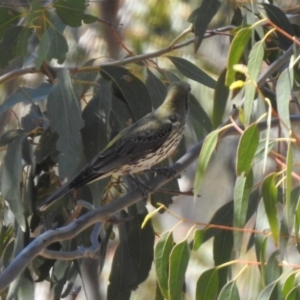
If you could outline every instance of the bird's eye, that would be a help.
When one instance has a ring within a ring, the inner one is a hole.
[[[169,119],[172,123],[176,123],[177,122],[177,118],[176,115],[172,115]]]

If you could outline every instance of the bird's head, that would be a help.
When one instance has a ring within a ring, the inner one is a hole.
[[[181,114],[183,113],[187,113],[188,107],[188,101],[189,95],[191,88],[189,84],[185,82],[181,82],[177,81],[173,82],[169,85],[167,95],[162,106],[166,109],[173,112]]]

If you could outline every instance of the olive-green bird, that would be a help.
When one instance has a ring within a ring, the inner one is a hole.
[[[183,134],[185,124],[188,111],[188,101],[190,89],[190,85],[183,82],[173,82],[169,86],[167,95],[162,105],[152,112],[148,114],[132,125],[126,128],[122,131],[95,157],[76,174],[72,177],[56,191],[43,202],[39,209],[42,211],[46,209],[56,200],[71,191],[84,185],[113,174],[118,175],[126,175],[140,172],[150,168],[167,157],[176,149]]]

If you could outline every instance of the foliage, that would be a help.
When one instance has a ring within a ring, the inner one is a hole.
[[[0,139],[0,146],[5,150],[1,162],[1,216],[0,251],[3,272],[0,276],[1,297],[8,299],[33,299],[35,281],[49,280],[55,300],[71,293],[76,277],[80,276],[85,287],[84,264],[92,257],[96,277],[100,275],[107,260],[106,255],[108,247],[118,230],[118,244],[114,253],[107,291],[107,299],[130,299],[132,293],[148,276],[154,261],[157,286],[156,299],[244,299],[252,297],[259,299],[297,299],[299,293],[298,266],[292,263],[299,257],[299,227],[300,213],[298,179],[296,160],[299,144],[297,128],[291,126],[300,121],[299,115],[293,115],[292,102],[299,89],[299,44],[300,26],[291,23],[284,11],[272,4],[241,3],[229,8],[233,15],[224,28],[206,31],[213,18],[227,5],[216,0],[203,0],[186,19],[191,25],[165,47],[151,53],[136,54],[126,46],[115,27],[109,21],[98,18],[89,8],[85,0],[60,0],[45,4],[38,0],[27,6],[0,5],[0,83],[8,89],[9,83],[24,75],[37,74],[42,77],[37,86],[16,84],[0,106],[0,113],[5,116],[21,104],[31,107],[19,122],[9,122]],[[194,91],[201,84],[213,90],[213,106],[211,114],[202,107],[203,101],[193,93],[190,98],[190,110],[186,133],[194,132],[199,142],[188,152],[185,146],[192,141],[187,134],[169,163],[181,157],[180,163],[172,165],[176,173],[180,173],[199,157],[194,182],[194,197],[196,201],[212,157],[221,140],[231,135],[240,136],[235,159],[235,182],[231,201],[220,206],[208,224],[201,224],[200,220],[188,220],[193,226],[180,243],[174,237],[176,227],[160,234],[155,244],[155,228],[149,219],[158,211],[172,214],[172,197],[159,188],[163,185],[174,194],[180,195],[177,181],[164,174],[156,175],[143,174],[143,181],[155,190],[148,198],[156,210],[150,214],[141,194],[127,179],[111,178],[95,182],[63,197],[58,203],[45,212],[38,211],[39,204],[68,178],[90,160],[123,128],[139,119],[159,105],[165,97],[167,84],[177,79],[192,82]],[[100,64],[96,56],[81,63],[71,61],[72,50],[67,36],[68,30],[101,24],[109,29],[113,37],[128,56]],[[216,35],[227,35],[230,43],[226,68],[214,79],[201,67],[178,54],[177,49],[187,49],[192,45],[196,55],[202,40]],[[188,265],[194,255],[213,240],[211,251],[215,265],[199,273],[194,291],[187,291],[186,286],[189,282]],[[159,62],[163,53],[176,69],[161,69]],[[245,289],[243,281],[246,272],[258,275]],[[228,102],[233,99],[237,106],[228,113]],[[276,166],[271,171],[266,167],[269,160]],[[256,258],[250,261],[242,258],[250,253]],[[297,253],[289,255],[291,249],[296,249]],[[10,210],[14,220],[8,218]],[[75,203],[74,199],[85,199]]]

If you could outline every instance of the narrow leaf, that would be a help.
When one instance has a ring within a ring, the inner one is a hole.
[[[110,79],[113,83],[113,88],[116,94],[124,100],[128,106],[130,110],[135,121],[141,118],[151,111],[151,100],[147,89],[145,85],[141,80],[126,69],[118,66],[106,66],[101,68],[101,75],[106,79]]]
[[[228,63],[228,69],[226,79],[226,85],[229,86],[234,82],[235,78],[235,72],[234,68],[233,68],[235,64],[239,63],[242,54],[251,36],[252,29],[249,27],[245,28],[243,28],[238,31],[233,40],[230,46],[229,52]]]
[[[262,300],[277,299],[281,299],[277,297],[280,295],[278,295],[277,290],[278,281],[273,281],[275,282],[270,283],[260,294],[258,297],[258,300]]]
[[[84,13],[86,6],[85,0],[56,0],[54,4],[55,10],[57,14],[61,19],[64,23],[72,27],[77,27],[81,26],[82,22],[86,17]]]
[[[0,41],[0,54],[1,52],[0,61],[0,68],[4,68],[15,56],[17,52],[17,49],[18,37],[21,32],[23,28],[22,26],[12,26],[7,29],[3,34],[2,38]]]
[[[194,232],[193,245],[193,250],[198,250],[202,244],[205,232],[205,230],[197,230]]]
[[[288,220],[290,224],[288,225],[292,225],[291,223],[293,218],[294,212],[292,211],[291,202],[292,182],[293,162],[293,143],[291,142],[288,143],[288,148],[286,160],[286,167],[287,165],[286,172],[286,187],[285,198],[286,196],[285,202],[286,206],[285,207],[287,219]]]
[[[282,274],[282,266],[280,266],[280,263],[278,259],[279,253],[279,251],[275,250],[270,256],[267,263],[266,268],[266,276],[265,281],[267,285],[270,284],[278,279]]]
[[[233,281],[228,282],[222,289],[219,295],[218,300],[239,300],[240,298],[237,286],[235,280],[231,280]]]
[[[277,245],[279,240],[279,229],[277,211],[277,189],[275,183],[275,174],[269,174],[271,175],[267,176],[263,182],[262,187],[262,193],[265,209],[270,226],[271,231],[274,239],[275,244]]]
[[[184,240],[176,245],[172,250],[170,255],[169,262],[169,274],[168,289],[169,289],[168,293],[169,297],[168,299],[173,300],[181,300],[181,296],[184,284],[184,279],[190,255],[190,252],[188,244],[186,240]]]
[[[195,41],[194,48],[195,52],[197,51],[202,41],[207,28],[212,19],[217,12],[221,4],[222,3],[218,0],[203,0],[200,7],[193,11],[191,15],[189,16],[188,21],[193,23],[194,25],[194,31],[196,39]]]
[[[210,269],[202,273],[197,282],[195,299],[198,300],[208,300],[215,299],[216,296],[218,292],[219,285],[218,278],[218,274],[216,270],[217,269]]]
[[[285,137],[289,137],[289,131],[291,127],[290,118],[289,103],[291,98],[291,94],[293,85],[294,78],[293,80],[293,70],[289,68],[286,68],[280,75],[277,82],[276,89],[276,93],[277,109],[279,116],[280,120],[282,121],[281,126],[282,131]]]
[[[238,228],[242,228],[245,226],[248,207],[249,200],[253,184],[253,172],[249,172],[246,176],[241,175],[237,177],[234,190],[234,227]],[[234,247],[236,251],[239,251],[242,244],[243,236],[243,232],[234,231]]]
[[[78,98],[74,91],[70,76],[69,71],[65,69],[58,73],[57,81],[50,92],[47,103],[47,111],[50,122],[51,130],[53,132],[57,132],[59,136],[57,143],[57,150],[60,152],[59,157],[59,172],[60,178],[68,177],[75,172],[82,161],[83,148],[80,130],[84,125],[84,123],[81,117],[80,103]]]
[[[166,87],[161,80],[160,80],[153,74],[149,68],[147,68],[147,74],[146,85],[152,102],[152,106],[155,108],[159,107],[162,103],[167,93],[167,89]]]
[[[40,86],[34,89],[21,87],[20,88],[16,90],[16,92],[9,96],[0,106],[0,114],[2,114],[3,113],[16,104],[22,102],[26,104],[30,104],[33,102],[37,102],[46,99],[52,87],[52,85],[48,83],[42,83]]]
[[[225,112],[226,107],[229,94],[229,90],[225,83],[226,74],[227,70],[225,68],[220,75],[217,81],[214,94],[213,101],[213,112],[212,117],[213,129],[215,129],[221,124],[223,120],[223,116]]]
[[[155,267],[157,279],[160,289],[165,298],[168,299],[168,279],[169,257],[174,244],[172,232],[166,232],[161,235],[161,236],[155,248]]]
[[[206,137],[203,144],[202,149],[200,153],[198,162],[196,175],[194,183],[194,198],[196,198],[200,190],[202,181],[207,167],[211,157],[214,151],[217,144],[219,131],[213,131]]]
[[[256,124],[253,124],[246,129],[242,135],[240,139],[238,147],[237,160],[236,169],[237,175],[242,175],[240,174],[245,173],[247,174],[251,169],[253,160],[259,143],[259,131]]]
[[[13,24],[17,24],[21,15],[22,14],[15,10],[10,7],[0,7],[0,40],[2,35],[5,31],[8,28]]]
[[[256,81],[261,69],[261,66],[263,61],[264,53],[264,42],[258,41],[260,42],[255,43],[252,48],[249,55],[248,66],[248,70],[250,78],[249,79],[245,87],[245,102],[244,106],[245,120],[245,125],[249,125],[252,112],[252,110],[254,98],[256,91]]]
[[[293,27],[284,11],[278,7],[274,5],[270,4],[262,3],[263,6],[266,11],[268,16],[273,23],[279,27],[282,31],[291,36],[295,36],[295,31],[294,33]],[[279,42],[282,49],[287,50],[293,43],[294,42],[285,35],[278,31],[276,33],[278,36]]]
[[[282,291],[283,297],[287,297],[287,296],[291,291],[294,288],[295,284],[295,279],[296,275],[297,274],[293,273],[287,277],[282,287]]]
[[[216,84],[216,81],[195,65],[187,60],[179,57],[169,56],[167,56],[173,63],[178,70],[185,76],[191,79],[211,88],[214,89]]]
[[[11,142],[7,147],[6,153],[3,160],[1,175],[1,192],[3,197],[9,204],[9,206],[22,230],[25,230],[26,224],[24,206],[22,202],[21,193],[22,169],[22,150],[23,140],[26,136],[26,133],[21,133],[18,137]]]

